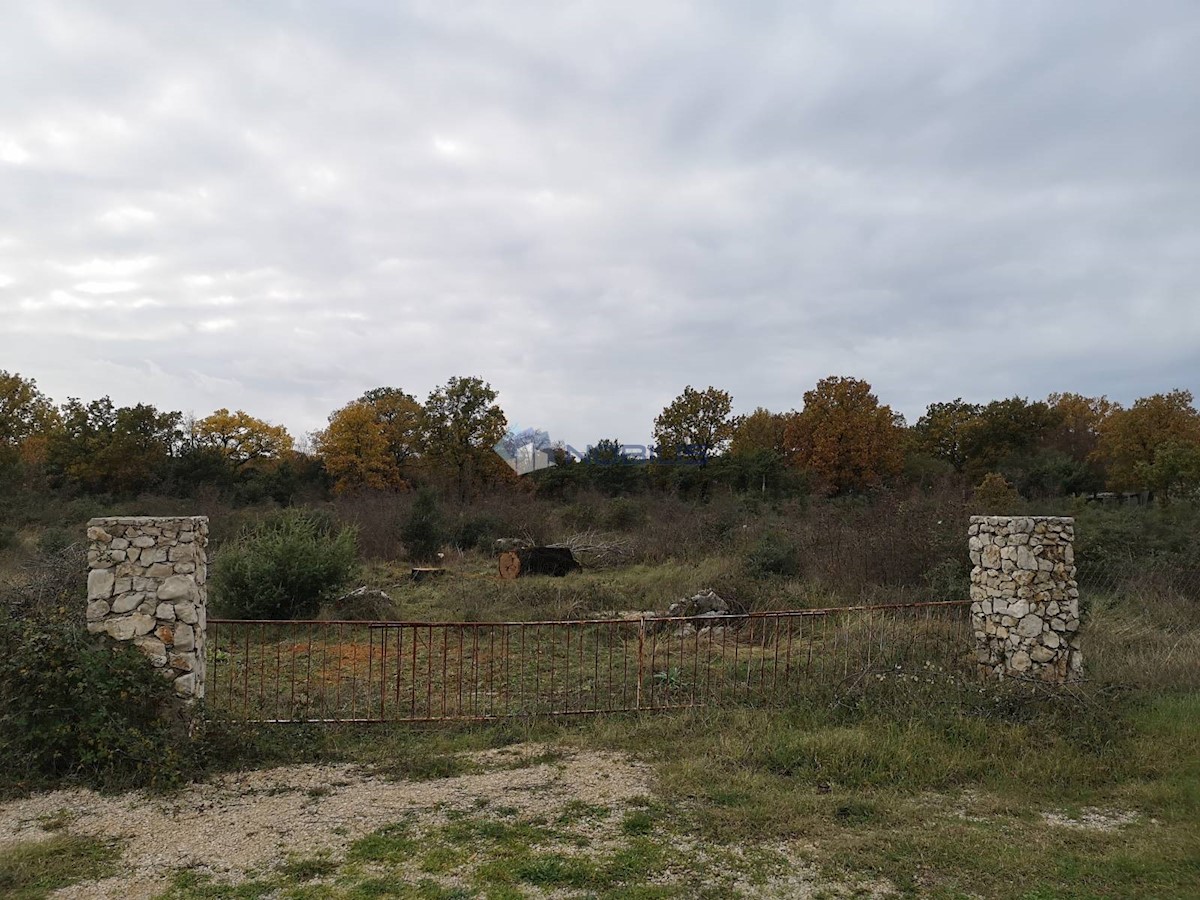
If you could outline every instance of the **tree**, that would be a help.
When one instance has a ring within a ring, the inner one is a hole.
[[[397,388],[389,387],[378,387],[365,392],[358,401],[368,405],[374,412],[387,446],[387,451],[401,472],[408,463],[419,454],[422,440],[423,414],[421,406],[413,396]]]
[[[17,465],[40,463],[44,457],[49,433],[58,423],[58,415],[51,401],[38,389],[34,380],[24,378],[18,374],[0,370],[0,472],[12,471]]]
[[[47,448],[47,464],[56,482],[91,492],[129,495],[158,487],[166,478],[173,458],[182,447],[183,437],[180,426],[182,415],[179,411],[163,412],[148,404],[117,408],[107,395],[86,405],[73,397],[62,407],[61,426],[52,433]]]
[[[594,445],[589,445],[582,461],[586,464],[601,465],[623,465],[631,462],[622,454],[620,441],[616,439],[601,439]]]
[[[915,449],[951,464],[957,472],[962,472],[967,462],[967,436],[971,427],[978,419],[983,408],[979,405],[967,403],[958,398],[953,401],[929,404],[925,413],[913,427]]]
[[[194,438],[198,446],[212,448],[219,451],[236,473],[251,462],[264,459],[277,459],[294,447],[294,441],[285,427],[272,425],[241,410],[231,413],[227,408],[217,410],[207,417],[195,423]]]
[[[736,457],[764,456],[771,454],[781,458],[786,455],[786,432],[788,423],[795,413],[773,413],[762,407],[758,407],[749,415],[738,417],[735,421],[729,455]]]
[[[1003,463],[1016,457],[1030,457],[1043,447],[1058,421],[1057,414],[1043,401],[1030,402],[1024,398],[1014,397],[987,403],[964,430],[963,445],[969,472],[980,475],[1001,469]]]
[[[663,410],[655,420],[653,433],[658,455],[665,459],[691,459],[705,466],[711,457],[725,449],[733,436],[734,424],[731,415],[731,398],[728,393],[711,386],[700,392],[688,385],[682,394]]]
[[[398,489],[404,485],[404,480],[382,424],[374,407],[360,399],[330,414],[328,427],[314,436],[315,449],[323,461],[327,472],[334,481],[334,490],[340,494],[364,490]]]
[[[1048,435],[1048,446],[1068,455],[1077,462],[1086,462],[1093,458],[1099,445],[1102,428],[1109,417],[1121,409],[1120,405],[1111,401],[1105,396],[1093,398],[1073,393],[1052,393],[1047,400],[1047,404],[1058,419]]]
[[[1176,498],[1195,496],[1200,490],[1200,443],[1187,443],[1179,441],[1170,441],[1158,447],[1152,462],[1139,463],[1136,469],[1138,477],[1165,504]]]
[[[1114,412],[1100,425],[1100,436],[1097,454],[1107,463],[1110,486],[1115,490],[1154,489],[1152,481],[1161,485],[1171,483],[1166,473],[1187,456],[1187,448],[1200,446],[1200,414],[1193,405],[1193,396],[1190,391],[1177,389],[1168,393],[1139,398],[1129,409]],[[1169,447],[1175,447],[1168,452],[1173,461],[1159,465],[1159,455]]]
[[[492,450],[506,434],[507,418],[495,401],[498,395],[489,384],[476,377],[454,377],[430,393],[425,404],[423,413],[425,450],[432,464],[444,466],[454,473],[461,498],[465,499],[473,472],[494,470],[486,456],[496,457]]]
[[[829,493],[860,491],[877,486],[900,473],[903,467],[905,442],[903,419],[886,405],[881,405],[867,382],[847,377],[827,377],[804,395],[804,409],[788,425],[785,437],[787,447],[798,467],[809,470]]]

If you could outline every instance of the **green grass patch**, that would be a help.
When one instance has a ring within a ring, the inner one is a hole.
[[[11,900],[34,900],[48,896],[52,891],[80,882],[100,879],[114,873],[121,852],[115,843],[94,838],[63,834],[57,834],[45,840],[18,844],[0,851],[0,895]]]

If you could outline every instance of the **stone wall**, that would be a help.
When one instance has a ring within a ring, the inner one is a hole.
[[[969,528],[969,552],[974,567],[971,574],[972,621],[976,643],[976,657],[983,674],[994,677],[1021,676],[1062,683],[1082,676],[1082,655],[1080,650],[1078,600],[1073,551],[1074,519],[1065,517],[972,516]]]
[[[206,591],[208,517],[109,517],[92,519],[88,524],[88,581],[87,628],[90,633],[103,633],[117,641],[130,641],[148,656],[152,664],[173,680],[177,695],[191,700],[204,697],[205,663]]]

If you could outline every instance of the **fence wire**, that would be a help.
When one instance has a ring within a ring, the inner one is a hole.
[[[828,684],[874,672],[905,670],[929,661],[952,667],[970,658],[969,601],[766,612],[716,616],[483,623],[446,622],[281,621],[209,619],[207,637],[207,703],[235,718],[260,722],[423,722],[653,710],[733,702],[780,702],[806,684]]]

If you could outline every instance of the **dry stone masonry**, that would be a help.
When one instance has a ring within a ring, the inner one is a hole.
[[[969,552],[974,567],[971,574],[972,621],[976,642],[976,657],[983,674],[994,677],[1021,676],[1062,683],[1082,676],[1082,656],[1080,652],[1078,598],[1073,551],[1074,519],[1067,517],[972,516],[969,528]]]
[[[187,700],[204,697],[207,557],[208,517],[108,517],[89,520],[87,629],[92,633],[102,633],[117,641],[130,641],[149,657],[152,664],[173,680],[176,693]]]

